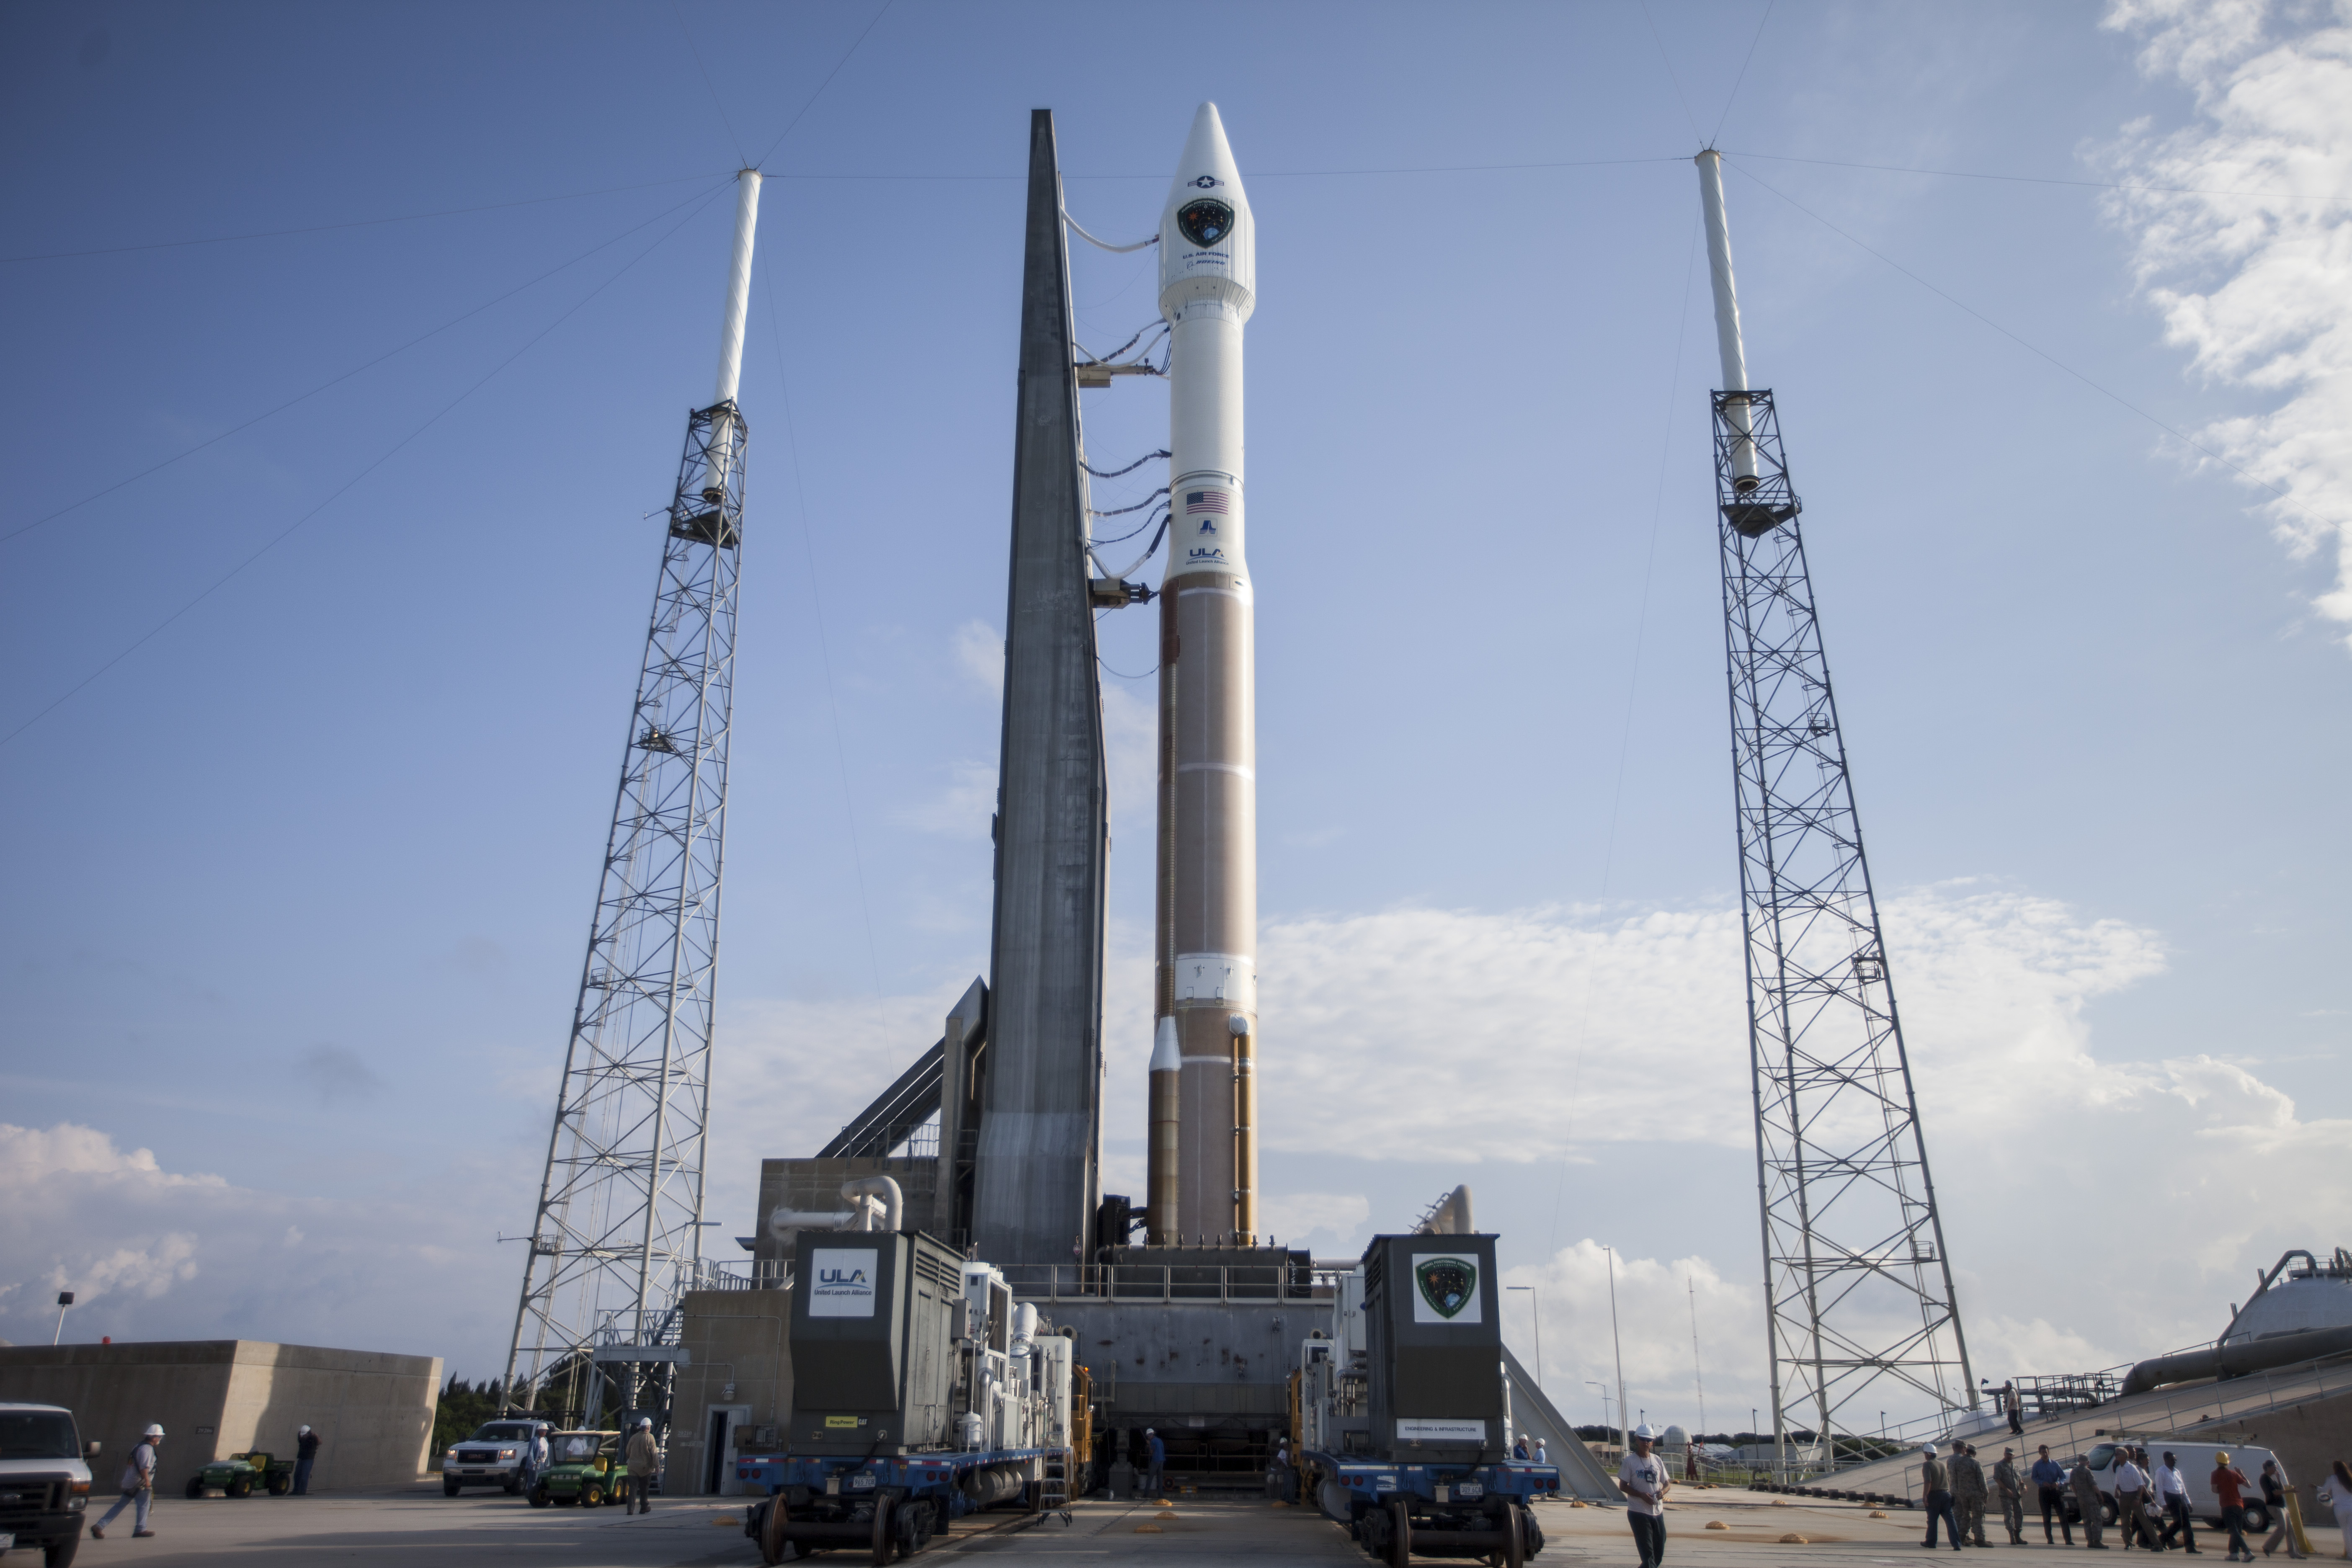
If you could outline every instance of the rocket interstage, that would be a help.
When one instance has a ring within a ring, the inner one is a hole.
[[[1161,218],[1159,305],[1171,328],[1171,553],[1160,594],[1155,1024],[1149,1223],[1152,1242],[1253,1237],[1257,1225],[1255,1056],[1256,1027],[1256,857],[1253,592],[1244,554],[1244,327],[1255,306],[1255,222],[1214,104],[1198,110]],[[1172,1068],[1174,1131],[1167,1136],[1161,1097]]]

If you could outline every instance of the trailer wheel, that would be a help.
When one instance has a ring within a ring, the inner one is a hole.
[[[1411,1503],[1405,1498],[1395,1498],[1390,1502],[1392,1518],[1390,1545],[1390,1568],[1409,1568],[1412,1552]]]
[[[893,1525],[896,1509],[887,1500],[877,1499],[874,1511],[871,1539],[872,1563],[875,1568],[886,1568],[891,1560],[894,1546]]]
[[[1501,1557],[1502,1568],[1525,1568],[1527,1561],[1524,1511],[1516,1502],[1507,1505],[1504,1521],[1505,1542]]]

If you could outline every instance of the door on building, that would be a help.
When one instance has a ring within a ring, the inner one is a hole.
[[[751,1408],[749,1405],[710,1405],[706,1422],[705,1471],[702,1490],[705,1495],[740,1495],[746,1489],[733,1461],[736,1428],[750,1423]]]

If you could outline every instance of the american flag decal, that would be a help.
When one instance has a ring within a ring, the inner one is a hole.
[[[1222,489],[1205,489],[1186,492],[1185,496],[1187,515],[1204,513],[1224,514],[1228,512],[1228,493]]]

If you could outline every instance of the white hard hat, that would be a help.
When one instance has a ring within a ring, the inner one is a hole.
[[[1148,1426],[1144,1429],[1146,1436],[1155,1435],[1155,1428]]]
[[[145,1429],[143,1436],[150,1437],[160,1437],[165,1436],[164,1430],[161,1425],[151,1423]]]
[[[1921,1451],[1927,1457],[1932,1458],[1937,1456],[1937,1448],[1933,1443],[1924,1445]]]
[[[306,1424],[299,1426],[299,1434],[305,1435],[309,1434],[311,1430],[310,1426]]]
[[[653,1424],[649,1416],[644,1416],[639,1418],[637,1425],[640,1428],[650,1429]]]
[[[1660,1436],[1658,1431],[1652,1424],[1645,1423],[1634,1428],[1631,1436],[1637,1439],[1654,1440]]]

